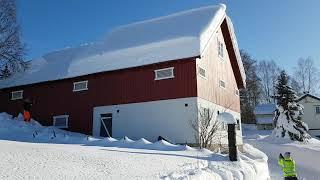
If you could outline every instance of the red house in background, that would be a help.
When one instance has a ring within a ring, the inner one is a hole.
[[[194,9],[167,16],[127,25],[116,28],[108,34],[107,38],[95,43],[80,46],[49,53],[38,59],[31,61],[31,68],[25,72],[5,80],[0,81],[0,112],[7,112],[14,115],[22,112],[24,99],[32,100],[33,104],[31,109],[32,117],[44,125],[51,125],[70,130],[98,136],[129,137],[135,139],[143,137],[152,141],[156,140],[159,135],[171,140],[176,143],[196,143],[196,135],[189,122],[198,118],[198,109],[214,109],[216,114],[220,111],[228,111],[234,115],[240,123],[240,110],[239,89],[245,87],[245,76],[232,23],[226,13],[225,4]],[[241,138],[238,143],[242,143]]]

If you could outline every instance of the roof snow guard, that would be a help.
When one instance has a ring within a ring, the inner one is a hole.
[[[174,60],[200,56],[206,42],[210,38],[205,38],[213,29],[217,29],[226,18],[226,6],[222,4],[218,5],[205,7],[190,10],[162,17],[118,27],[109,33],[106,38],[94,43],[82,45],[78,47],[69,48],[49,53],[37,59],[31,61],[31,68],[24,72],[16,75],[8,79],[0,81],[0,89],[18,86],[71,78],[91,74],[128,68]],[[227,17],[228,27],[232,41],[232,45],[236,58],[237,63],[233,66],[236,76],[238,76],[237,71],[242,72],[243,68],[231,21]],[[243,72],[237,80],[237,82],[245,82],[245,77]]]

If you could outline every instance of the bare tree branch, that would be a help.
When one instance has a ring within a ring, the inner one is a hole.
[[[6,78],[13,74],[25,70],[28,66],[28,62],[23,61],[23,57],[25,54],[25,47],[20,38],[20,28],[17,22],[16,17],[16,4],[15,0],[0,0],[0,78]],[[6,73],[4,76],[4,72]]]

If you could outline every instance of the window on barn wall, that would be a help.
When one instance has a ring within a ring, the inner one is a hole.
[[[15,91],[11,92],[11,100],[23,99],[23,90],[18,90],[20,91]]]
[[[69,115],[60,115],[58,116],[54,116],[53,119],[53,126],[57,127],[58,128],[68,128],[68,121]]]
[[[219,57],[223,59],[224,55],[224,45],[222,41],[218,39],[217,39],[218,53]]]
[[[224,81],[223,80],[219,80],[219,87],[224,88],[226,88],[226,85]]]
[[[88,81],[81,81],[77,82],[74,82],[73,90],[74,92],[79,91],[89,90],[88,89]]]
[[[206,70],[204,68],[200,67],[198,67],[198,72],[200,76],[200,77],[205,78],[206,78]]]
[[[155,80],[160,80],[165,79],[174,78],[174,67],[170,67],[170,68],[159,69],[155,70]]]
[[[320,106],[316,106],[316,114],[320,114]]]

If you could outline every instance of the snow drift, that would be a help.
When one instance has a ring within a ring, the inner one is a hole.
[[[78,133],[74,133],[52,127],[41,126],[37,121],[33,120],[29,123],[24,122],[21,115],[15,118],[5,113],[0,113],[0,146],[7,144],[9,146],[14,145],[11,142],[19,143],[19,147],[28,147],[34,152],[29,152],[25,149],[16,153],[30,153],[36,156],[32,159],[36,159],[40,164],[47,160],[45,155],[38,156],[39,153],[46,153],[42,151],[55,149],[55,153],[51,152],[50,156],[56,153],[61,154],[71,151],[73,157],[73,161],[77,161],[77,155],[82,160],[84,155],[96,159],[99,157],[99,161],[105,161],[110,164],[110,153],[115,153],[120,159],[112,157],[115,162],[108,165],[112,169],[118,169],[138,178],[133,179],[185,179],[241,179],[245,180],[268,179],[267,155],[249,145],[244,145],[244,153],[240,153],[238,162],[230,162],[227,154],[214,153],[205,149],[201,150],[184,145],[178,145],[162,140],[153,143],[143,138],[137,140],[133,140],[127,137],[121,139],[109,138],[97,138]],[[139,159],[143,155],[145,163],[146,160],[156,167],[151,168],[147,166],[143,167]],[[109,173],[99,176],[100,178],[117,177],[120,175],[115,172],[114,176]],[[150,176],[141,178],[141,174],[136,173],[157,174],[157,176]],[[0,162],[0,167],[12,167],[5,164],[3,163],[10,161],[5,160]],[[131,171],[132,166],[144,169],[141,171]],[[69,173],[67,177],[79,177],[78,174]],[[41,179],[48,176],[47,174],[43,174],[36,177]],[[119,164],[131,164],[131,166],[119,167]],[[15,163],[15,167],[23,166],[23,163]],[[0,151],[0,157],[6,157],[5,153]],[[33,151],[37,148],[39,143],[41,150]],[[57,179],[59,173],[50,178]],[[48,171],[50,171],[55,165],[50,165]],[[60,163],[68,163],[62,158]],[[72,163],[65,168],[73,168]],[[28,177],[35,177],[34,174],[29,174]],[[102,158],[100,153],[106,153]],[[129,175],[125,179],[132,179]],[[22,142],[33,142],[20,144]],[[89,165],[94,167],[94,163]],[[11,140],[5,142],[2,140]],[[23,161],[23,159],[14,161]],[[86,171],[85,168],[80,171]],[[59,156],[54,159],[59,159]],[[37,167],[32,168],[37,170]],[[66,173],[69,172],[65,169]],[[79,150],[79,153],[75,153]]]

